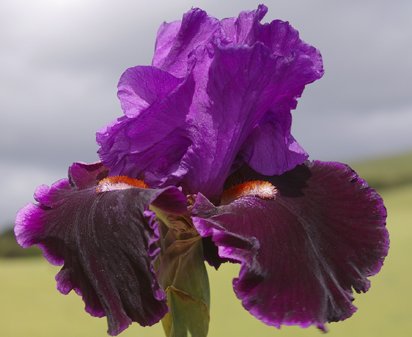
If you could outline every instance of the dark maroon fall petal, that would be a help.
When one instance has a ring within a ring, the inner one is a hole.
[[[102,165],[88,166],[84,164],[74,164],[70,170],[70,180],[75,183],[70,185],[69,180],[61,180],[49,188],[44,186],[37,191],[38,204],[29,204],[19,212],[16,221],[15,233],[19,244],[24,247],[39,245],[47,258],[51,263],[64,266],[56,276],[58,290],[64,294],[73,290],[83,298],[87,312],[94,316],[107,316],[110,335],[117,335],[134,321],[144,326],[158,322],[168,310],[164,293],[157,281],[152,264],[157,252],[156,243],[158,236],[157,224],[147,209],[150,204],[155,203],[158,209],[168,205],[164,211],[184,212],[186,208],[186,198],[175,186],[159,190],[136,188],[122,189],[103,192],[97,192],[95,179],[102,171]],[[90,181],[95,181],[93,186]]]
[[[300,166],[279,177],[266,177],[278,189],[273,200],[265,200],[255,196],[243,196],[227,205],[216,207],[203,196],[199,194],[193,208],[193,223],[203,237],[210,237],[217,246],[221,257],[238,261],[241,265],[240,276],[233,281],[234,290],[246,309],[253,315],[267,324],[276,326],[296,324],[304,327],[315,325],[323,329],[326,322],[343,320],[351,316],[356,310],[353,301],[352,288],[357,292],[367,292],[371,282],[366,278],[379,272],[388,251],[389,239],[385,225],[386,211],[381,197],[362,180],[354,171],[344,164],[317,161]],[[249,180],[265,177],[256,174],[249,174]],[[292,179],[295,183],[287,184]]]

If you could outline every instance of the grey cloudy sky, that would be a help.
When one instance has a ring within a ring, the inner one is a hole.
[[[0,5],[0,174],[3,183],[0,192],[0,227],[13,221],[16,211],[31,200],[35,186],[65,177],[68,165],[75,161],[96,161],[95,131],[122,113],[116,97],[117,80],[127,67],[150,63],[157,29],[161,22],[176,20],[191,7],[200,7],[217,17],[235,16],[242,10],[255,8],[261,1],[243,0],[239,1],[207,0],[202,1],[76,0],[1,0]],[[412,0],[381,0],[271,0],[264,3],[270,8],[266,20],[278,18],[289,21],[299,30],[304,40],[320,49],[324,58],[326,72],[324,78],[307,88],[294,115],[294,135],[313,158],[328,160],[352,160],[412,149],[412,123]]]

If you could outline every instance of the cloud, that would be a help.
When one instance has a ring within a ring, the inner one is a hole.
[[[0,164],[0,175],[2,178],[2,188],[0,192],[0,231],[13,222],[16,214],[18,210],[30,202],[34,201],[32,196],[36,187],[42,184],[47,184],[49,185],[60,178],[64,177],[64,173],[59,170],[36,166],[32,165],[22,166],[18,163],[14,162],[6,162],[2,161]]]
[[[412,104],[400,108],[392,109],[380,108],[367,114],[344,109],[340,110],[333,114],[321,111],[306,115],[300,114],[295,116],[293,128],[293,133],[301,144],[305,144],[305,149],[311,154],[311,159],[332,160],[338,161],[347,160],[363,160],[385,155],[410,151],[412,147],[411,142],[410,131],[412,124]]]
[[[7,219],[14,216],[10,210],[22,205],[32,193],[34,186],[54,178],[65,176],[67,167],[74,161],[93,161],[97,159],[94,132],[121,114],[116,95],[116,84],[122,72],[130,66],[150,63],[156,31],[161,22],[176,20],[194,4],[205,9],[217,17],[235,16],[240,10],[256,8],[260,1],[244,0],[233,2],[216,0],[188,1],[158,1],[146,2],[131,0],[107,1],[61,1],[41,0],[30,2],[19,0],[2,0],[0,4],[0,38],[2,45],[0,68],[0,153],[2,172],[13,177],[8,183],[14,197],[10,198],[7,189],[2,189],[0,196],[6,203],[1,210]],[[269,11],[266,21],[276,18],[288,20],[300,31],[303,39],[319,48],[323,55],[326,72],[324,78],[307,88],[294,114],[294,134],[313,157],[336,160],[361,158],[397,150],[412,148],[412,137],[408,136],[411,117],[412,97],[410,93],[410,80],[412,76],[412,24],[410,17],[412,1],[400,0],[394,5],[387,1],[373,0],[358,1],[290,0],[286,1],[266,1]]]

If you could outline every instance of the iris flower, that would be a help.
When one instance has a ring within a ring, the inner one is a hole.
[[[306,85],[320,78],[324,74],[320,52],[301,40],[297,31],[287,22],[277,20],[261,24],[267,8],[261,4],[255,11],[242,12],[238,17],[219,20],[198,9],[189,10],[180,21],[165,23],[159,28],[152,66],[137,66],[126,70],[119,80],[118,95],[124,115],[97,133],[101,162],[92,164],[74,163],[69,169],[68,177],[50,186],[39,186],[34,196],[37,203],[27,205],[17,215],[15,231],[19,244],[24,247],[39,245],[49,263],[63,266],[56,277],[58,290],[64,294],[73,290],[84,299],[86,312],[98,317],[107,316],[110,335],[117,335],[133,322],[146,326],[162,321],[167,336],[207,336],[209,320],[209,289],[205,261],[217,269],[224,262],[240,263],[240,273],[233,281],[234,291],[246,310],[264,323],[277,327],[284,325],[315,326],[325,330],[325,323],[343,320],[355,313],[353,291],[366,293],[370,284],[368,278],[379,271],[388,252],[389,240],[385,225],[386,211],[381,197],[347,165],[335,162],[308,161],[308,155],[291,134],[291,114]]]

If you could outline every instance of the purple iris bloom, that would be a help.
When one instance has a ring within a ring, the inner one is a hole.
[[[179,21],[163,24],[159,29],[152,66],[139,66],[126,70],[119,81],[118,94],[124,114],[97,134],[101,163],[89,164],[75,163],[69,169],[69,178],[58,181],[50,187],[40,186],[35,193],[36,204],[29,204],[17,214],[15,231],[18,242],[24,247],[38,244],[51,264],[64,265],[56,277],[59,291],[66,294],[73,289],[84,299],[87,312],[98,317],[107,316],[110,335],[117,335],[134,321],[146,327],[162,320],[167,336],[207,336],[209,292],[204,260],[216,268],[222,263],[229,261],[241,264],[240,274],[233,282],[234,291],[246,310],[266,324],[277,326],[295,324],[304,327],[314,325],[324,330],[324,323],[347,319],[355,312],[352,292],[366,292],[369,287],[368,277],[378,273],[388,252],[389,240],[385,225],[386,211],[380,196],[346,165],[333,162],[307,161],[308,156],[291,134],[291,114],[306,85],[320,78],[324,72],[319,51],[300,39],[297,31],[286,22],[276,20],[266,24],[260,24],[268,9],[262,5],[254,11],[240,13],[239,17],[219,20],[198,9],[192,9]]]

